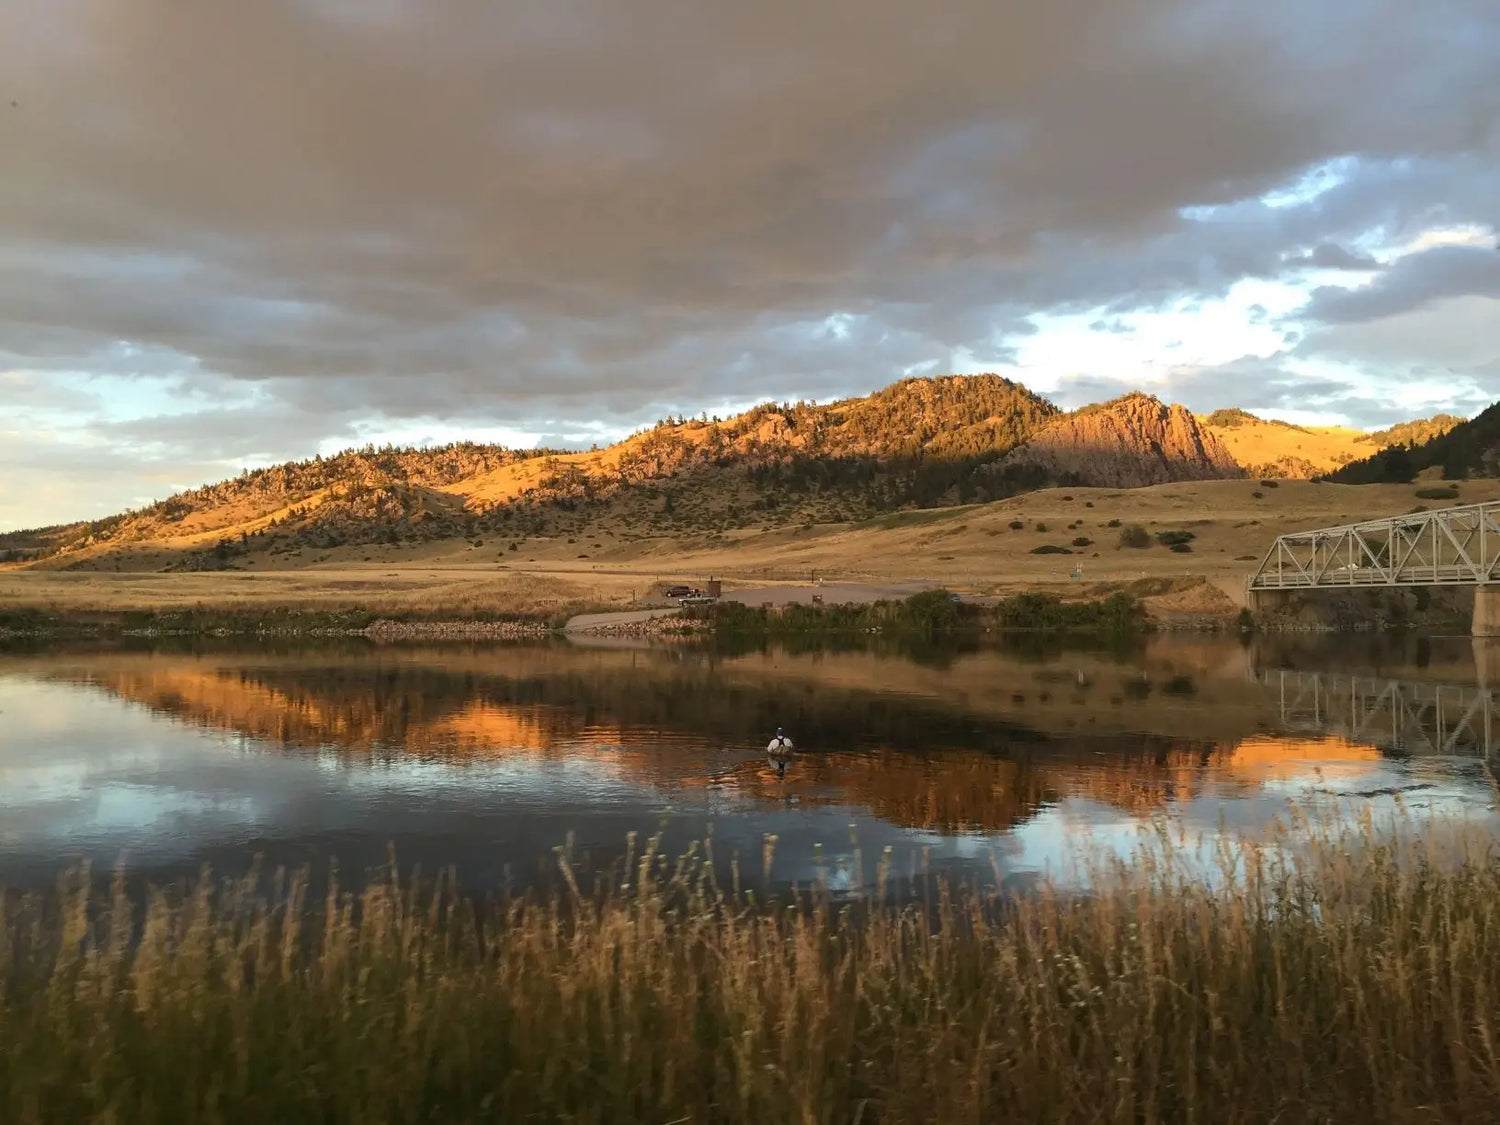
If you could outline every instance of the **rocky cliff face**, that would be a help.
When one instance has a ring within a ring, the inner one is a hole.
[[[1052,480],[1104,487],[1128,488],[1182,481],[1239,478],[1245,474],[1218,437],[1198,424],[1193,415],[1181,405],[1167,405],[1150,396],[1134,393],[1119,399],[1080,410],[1053,421],[1005,459],[1007,467],[1040,469]]]

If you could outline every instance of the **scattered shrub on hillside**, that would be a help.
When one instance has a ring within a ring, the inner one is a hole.
[[[1109,528],[1117,528],[1121,526],[1121,520],[1117,518],[1108,520],[1105,526]]]
[[[1008,525],[1009,528],[1014,531],[1022,530],[1025,525],[1023,521],[1019,520],[1011,520]]]
[[[1093,501],[1085,501],[1085,507],[1091,508],[1095,507]]]
[[[1180,544],[1187,544],[1196,538],[1195,533],[1184,529],[1175,529],[1173,530],[1165,530],[1157,532],[1155,537],[1162,545],[1171,547]]]
[[[1263,493],[1257,490],[1251,493],[1252,498],[1257,499],[1263,498]]]
[[[1139,549],[1148,547],[1151,542],[1151,537],[1144,527],[1133,523],[1122,530],[1119,539],[1119,546],[1123,548]]]
[[[1070,495],[1063,495],[1061,499],[1064,501],[1072,501],[1074,496]]]
[[[1092,545],[1093,541],[1089,538],[1085,536],[1078,536],[1071,541],[1072,547],[1087,547]]]
[[[1031,549],[1030,553],[1040,555],[1067,554],[1072,554],[1071,550],[1065,547],[1053,544],[1044,544]]]
[[[1170,551],[1177,553],[1189,553],[1193,549],[1190,543],[1182,542],[1175,542],[1168,545]]]
[[[1279,487],[1279,481],[1272,479],[1263,479],[1259,481],[1260,486],[1267,489],[1274,489]]]
[[[1408,510],[1408,514],[1418,514],[1426,512],[1429,510],[1428,506],[1424,504],[1419,504]]]
[[[1419,499],[1443,500],[1456,498],[1460,495],[1456,487],[1448,487],[1419,489],[1415,494]]]
[[[1048,530],[1048,525],[1044,522],[1037,522],[1035,525],[1035,531],[1039,533],[1046,533]]]

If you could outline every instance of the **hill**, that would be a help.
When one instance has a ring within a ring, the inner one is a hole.
[[[1271,419],[1264,419],[1243,410],[1230,408],[1199,417],[1199,423],[1223,444],[1238,465],[1249,475],[1259,478],[1310,479],[1365,456],[1370,449],[1370,434],[1356,429],[1343,427],[1308,427]]]
[[[431,449],[371,447],[253,471],[105,519],[0,535],[0,562],[67,569],[204,570],[288,568],[332,561],[415,561],[436,544],[513,558],[545,541],[583,559],[639,541],[714,544],[735,533],[864,521],[908,510],[994,501],[1049,485],[1121,487],[1255,475],[1310,476],[1336,464],[1326,435],[1230,410],[1203,417],[1138,393],[1066,414],[1031,390],[997,375],[905,379],[870,395],[828,403],[767,403],[728,419],[669,418],[608,448],[585,451],[518,450],[469,442]],[[1366,435],[1340,430],[1341,449]]]
[[[1390,445],[1371,456],[1349,464],[1329,475],[1329,479],[1343,483],[1357,484],[1408,481],[1423,471],[1438,469],[1445,480],[1500,476],[1500,402],[1470,420],[1454,420],[1455,424],[1436,433],[1420,424],[1395,427],[1385,432],[1403,443]],[[1420,438],[1425,438],[1406,445],[1404,438]],[[1451,416],[1439,416],[1431,421],[1446,420]]]
[[[849,518],[973,498],[974,468],[1000,458],[1060,413],[1053,404],[1008,379],[980,376],[904,380],[866,397],[831,403],[765,404],[727,420],[671,418],[604,450],[515,450],[466,442],[438,449],[368,448],[253,471],[107,519],[0,536],[0,548],[10,560],[75,564],[109,555],[114,564],[222,569],[251,551],[283,558],[359,544],[390,546],[449,538],[576,536],[587,530],[617,538]]]
[[[1202,426],[1182,405],[1167,405],[1142,393],[1134,393],[1055,419],[1004,460],[1005,469],[1039,468],[1047,479],[1072,484],[1128,488],[1190,480],[1233,479],[1245,474],[1218,437]]]

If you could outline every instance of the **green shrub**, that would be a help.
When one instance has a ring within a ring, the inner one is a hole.
[[[883,600],[864,605],[846,604],[824,606],[788,605],[775,612],[734,602],[720,602],[709,606],[691,607],[681,613],[685,619],[711,621],[716,632],[763,634],[781,636],[844,634],[877,631],[901,636],[924,637],[957,627],[965,610],[948,590],[936,589],[919,593],[903,600]]]
[[[1123,548],[1140,549],[1150,546],[1151,537],[1144,527],[1133,523],[1122,530],[1119,539],[1119,546]]]
[[[1458,489],[1453,487],[1442,487],[1438,488],[1426,488],[1417,490],[1415,494],[1418,499],[1441,500],[1456,499],[1459,495]]]
[[[1267,489],[1274,489],[1279,487],[1279,481],[1272,479],[1263,479],[1259,481],[1260,486]]]
[[[1108,520],[1105,526],[1111,529],[1120,527],[1122,522],[1118,517]]]
[[[1030,553],[1038,555],[1072,554],[1073,552],[1068,548],[1053,544],[1044,544],[1031,549]]]
[[[1049,530],[1048,525],[1044,522],[1037,522],[1035,525],[1035,531],[1039,533],[1045,533]]]
[[[1078,548],[1087,547],[1092,545],[1093,541],[1089,538],[1085,536],[1078,536],[1071,541],[1071,546]]]
[[[1009,529],[1016,531],[1023,529],[1025,526],[1024,522],[1020,520],[1011,520],[1008,525]]]
[[[1173,530],[1165,530],[1157,532],[1155,537],[1158,542],[1165,546],[1172,547],[1176,545],[1189,543],[1196,538],[1195,533],[1184,529],[1177,529]]]
[[[1128,631],[1139,626],[1144,617],[1144,609],[1137,599],[1126,593],[1117,593],[1103,599],[1086,601],[1064,601],[1054,595],[1037,593],[1022,593],[1005,598],[994,607],[993,613],[998,624],[1004,629],[1101,632],[1112,633]]]

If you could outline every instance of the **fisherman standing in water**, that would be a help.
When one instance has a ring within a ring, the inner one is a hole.
[[[775,770],[778,778],[784,778],[786,769],[793,755],[794,750],[792,741],[784,735],[782,728],[778,727],[775,735],[767,747],[768,760]]]

